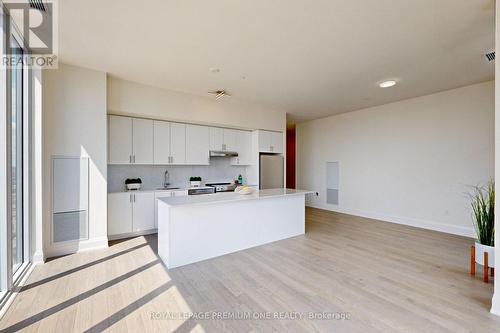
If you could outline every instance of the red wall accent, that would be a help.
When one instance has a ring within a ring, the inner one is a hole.
[[[286,187],[288,188],[295,189],[296,187],[296,132],[295,126],[291,128],[287,128],[286,137]]]

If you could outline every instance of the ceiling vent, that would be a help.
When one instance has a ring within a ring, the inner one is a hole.
[[[29,4],[31,8],[46,12],[46,10],[42,0],[29,0]]]
[[[488,60],[489,62],[490,60],[490,62],[495,60],[495,51],[491,51],[493,52],[486,53],[485,55]]]

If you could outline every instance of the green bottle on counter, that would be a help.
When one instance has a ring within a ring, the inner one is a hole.
[[[238,184],[241,185],[243,184],[243,178],[241,174],[238,176]]]

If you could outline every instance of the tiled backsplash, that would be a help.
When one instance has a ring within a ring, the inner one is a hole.
[[[167,169],[170,176],[170,184],[178,186],[189,186],[189,177],[194,176],[202,177],[203,183],[210,182],[219,182],[232,181],[236,177],[241,174],[246,182],[246,166],[234,166],[230,165],[230,159],[226,158],[211,158],[209,166],[169,166],[147,165],[108,165],[108,192],[114,192],[126,189],[124,183],[127,178],[141,178],[143,189],[153,189],[163,185],[164,173]]]

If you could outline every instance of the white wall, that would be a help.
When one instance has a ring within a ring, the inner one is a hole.
[[[458,234],[474,236],[469,199],[466,193],[471,190],[468,186],[485,183],[494,176],[494,82],[491,81],[435,94],[302,123],[297,126],[297,187],[319,191],[319,197],[310,197],[308,202],[311,206]],[[340,167],[339,206],[326,204],[326,161],[339,161]]]
[[[134,116],[149,117],[151,118],[211,125],[218,125],[246,129],[263,129],[284,131],[286,124],[286,113],[236,101],[234,98],[216,100],[209,97],[204,97],[157,88],[108,76],[108,113]]]
[[[44,183],[44,239],[46,256],[48,257],[87,248],[107,246],[107,144],[106,91],[106,74],[82,68],[61,64],[57,70],[44,70],[43,75],[43,95]],[[64,246],[52,246],[50,242],[51,200],[51,159],[52,155],[61,155],[89,157],[90,162],[89,177],[90,186],[89,205],[89,240],[75,243]]]
[[[500,205],[500,196],[496,194],[495,207],[495,266],[497,271],[494,280],[495,280],[494,287],[494,295],[492,301],[492,305],[491,312],[500,316],[500,277],[498,273],[498,270],[500,266],[500,231],[499,225],[500,217],[498,213]],[[495,86],[495,164],[495,189],[496,193],[499,193],[500,185],[500,82],[495,81]],[[496,0],[496,45],[500,45],[500,0]],[[500,77],[500,64],[497,59],[495,66],[495,77]]]

